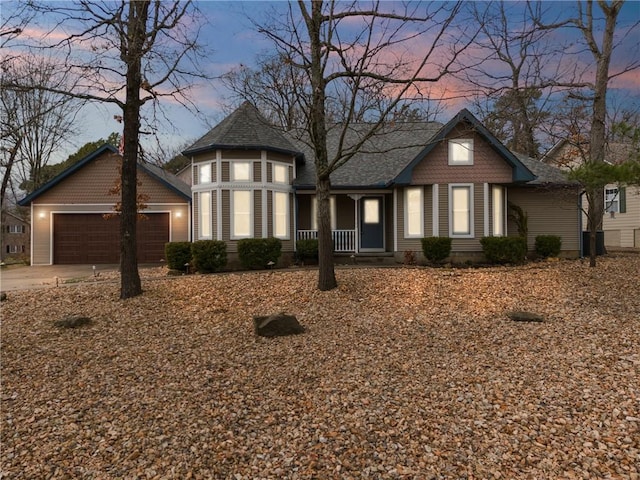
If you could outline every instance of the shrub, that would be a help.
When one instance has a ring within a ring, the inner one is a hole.
[[[186,264],[190,263],[192,258],[191,249],[191,242],[169,242],[165,244],[165,255],[168,268],[172,270],[177,270],[184,271],[187,269]]]
[[[447,237],[428,237],[421,239],[423,253],[426,259],[433,263],[441,262],[450,255],[452,242],[451,238]]]
[[[194,269],[202,273],[208,273],[221,270],[226,265],[227,261],[226,242],[215,240],[199,240],[191,244],[192,261]]]
[[[524,263],[526,258],[527,248],[526,238],[518,236],[519,237],[484,237],[480,240],[483,249],[483,253],[489,262],[502,264],[507,263]]]
[[[296,241],[296,259],[299,261],[304,263],[305,260],[318,260],[318,239],[305,239]]]
[[[249,269],[259,269],[267,267],[270,262],[277,263],[281,255],[282,243],[279,239],[273,237],[264,239],[243,239],[238,241],[238,253],[239,259],[243,267]]]
[[[540,235],[535,238],[535,250],[537,254],[543,257],[557,257],[561,250],[562,242],[560,236],[550,235]]]

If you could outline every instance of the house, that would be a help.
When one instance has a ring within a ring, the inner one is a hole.
[[[0,256],[0,261],[4,262],[15,261],[22,261],[29,258],[30,248],[30,226],[29,221],[22,218],[19,214],[10,212],[4,209],[1,211],[0,232],[1,243]]]
[[[611,248],[640,248],[640,186],[630,186],[626,187],[615,184],[609,184],[604,187],[604,196],[605,214],[603,218],[604,246]],[[560,140],[544,157],[542,161],[568,171],[581,163],[580,149],[575,146],[567,140]],[[605,161],[614,164],[618,164],[630,159],[634,152],[632,144],[616,143],[606,144]],[[583,214],[582,221],[583,229],[587,230],[587,216]],[[586,211],[588,207],[586,198],[582,199],[582,207]],[[589,146],[585,144],[581,144],[582,149]]]
[[[18,205],[29,207],[31,216],[31,265],[66,264],[117,264],[120,258],[119,219],[115,211],[119,196],[113,189],[119,185],[121,156],[112,145],[104,145],[21,200]],[[154,165],[138,163],[138,192],[145,205],[138,222],[138,263],[155,263],[164,258],[164,244],[169,241],[190,241],[191,196],[189,187],[171,174]]]
[[[421,252],[421,238],[431,236],[452,237],[452,257],[457,260],[482,258],[480,239],[485,236],[517,235],[517,229],[508,216],[508,201],[520,206],[528,214],[528,245],[532,250],[537,235],[559,235],[562,240],[562,255],[575,258],[580,252],[578,188],[556,168],[509,151],[468,110],[462,110],[445,125],[433,122],[389,125],[366,143],[350,160],[331,175],[331,223],[336,254],[390,256],[401,262],[406,251]],[[290,132],[283,133],[270,125],[251,104],[245,103],[182,153],[192,159],[193,239],[216,239],[226,241],[231,259],[237,251],[237,241],[243,238],[277,237],[283,241],[283,254],[294,253],[296,240],[317,237],[314,154],[302,137]],[[354,125],[343,140],[347,146],[355,144],[362,136],[362,125]],[[340,139],[336,130],[329,130],[328,146],[331,154]]]

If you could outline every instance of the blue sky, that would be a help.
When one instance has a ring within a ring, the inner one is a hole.
[[[274,51],[271,43],[255,31],[248,16],[258,21],[265,18],[265,12],[274,8],[284,11],[289,7],[285,1],[237,1],[233,2],[209,0],[197,2],[200,10],[205,17],[206,23],[203,33],[202,42],[209,52],[203,63],[209,73],[215,76],[224,74],[240,64],[251,66],[255,63],[256,56]],[[195,140],[223,118],[226,112],[222,108],[226,93],[216,81],[207,86],[199,89],[195,101],[202,109],[207,119],[198,118],[191,112],[178,108],[170,107],[171,125],[160,125],[161,141],[166,145],[178,145],[189,139]],[[54,161],[62,160],[85,142],[107,137],[112,131],[117,131],[122,127],[112,119],[118,112],[113,106],[88,106],[84,112],[82,133],[74,139],[74,143]],[[611,89],[612,94],[638,102],[640,97],[640,70],[636,73],[617,80],[619,89]],[[637,27],[626,39],[625,48],[615,53],[613,65],[624,63],[627,59],[640,57],[640,32]],[[628,26],[640,19],[640,1],[630,1],[624,7],[619,24]],[[543,7],[549,10],[549,16],[565,15],[575,10],[575,2],[571,1],[544,2]],[[469,105],[458,101],[445,114],[450,114]],[[0,7],[5,11],[14,1],[3,1]],[[439,118],[445,122],[449,118]],[[386,2],[388,6],[394,3]]]

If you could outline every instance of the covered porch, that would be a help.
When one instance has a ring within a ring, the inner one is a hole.
[[[388,192],[343,192],[331,194],[330,203],[332,235],[335,253],[364,253],[387,252],[392,244],[392,231],[390,227],[392,222],[388,221],[392,214],[392,195]],[[296,218],[297,222],[296,240],[311,239],[317,239],[317,206],[315,194],[299,192],[296,198]]]

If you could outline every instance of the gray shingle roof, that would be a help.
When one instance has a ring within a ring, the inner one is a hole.
[[[528,182],[527,185],[547,185],[551,184],[571,186],[572,185],[577,185],[577,183],[568,179],[566,174],[567,173],[556,167],[542,162],[542,161],[534,159],[522,154],[514,153],[514,155],[537,177],[532,181]]]
[[[345,164],[331,174],[332,188],[344,188],[387,187],[403,169],[418,155],[433,136],[437,133],[443,124],[436,122],[417,122],[415,123],[400,123],[389,125],[367,141],[360,150]],[[298,168],[295,184],[300,187],[314,187],[316,174],[313,150],[304,141],[296,140],[294,135],[290,134],[290,140],[305,154],[306,162]],[[351,126],[344,141],[347,147],[357,143],[371,126],[367,124],[356,124]],[[329,130],[328,139],[329,158],[336,154],[338,147],[340,129]]]
[[[291,143],[283,136],[281,132],[268,122],[250,102],[244,102],[241,106],[182,153],[188,155],[215,149],[268,150],[285,153],[295,154],[299,153]]]

